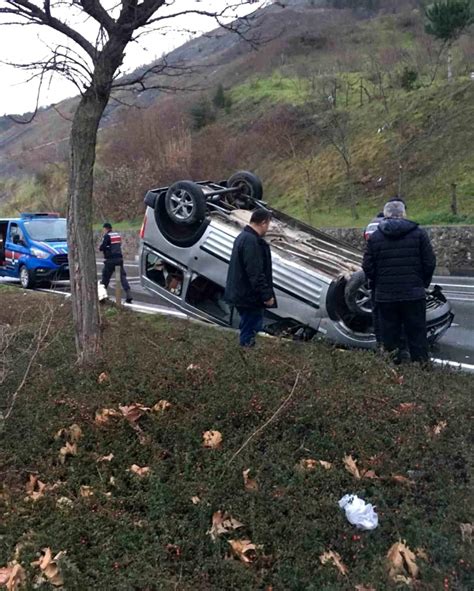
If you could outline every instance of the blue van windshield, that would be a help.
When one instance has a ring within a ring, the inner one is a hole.
[[[59,242],[67,240],[67,234],[66,219],[55,218],[53,219],[35,219],[24,222],[24,225],[29,235],[33,240],[51,242]]]

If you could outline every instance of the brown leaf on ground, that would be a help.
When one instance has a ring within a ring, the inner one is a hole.
[[[247,470],[243,470],[243,474],[244,486],[245,490],[251,491],[253,492],[258,491],[259,488],[256,480],[249,477],[250,469],[245,469]]]
[[[397,373],[399,372],[395,371],[397,370],[391,369],[391,377],[393,382],[400,385],[403,385],[404,381],[404,376]]]
[[[417,484],[414,481],[404,476],[400,475],[392,475],[390,479],[399,484],[400,484],[409,486]]]
[[[84,498],[87,498],[93,496],[94,494],[93,488],[91,486],[81,485],[79,491],[79,495]]]
[[[211,529],[206,533],[211,536],[212,540],[215,541],[219,535],[229,533],[239,528],[244,527],[244,524],[243,524],[228,514],[224,512],[219,510],[214,513],[212,517]]]
[[[8,591],[17,591],[25,584],[26,580],[25,572],[22,566],[14,561],[6,567],[0,568],[0,586],[5,586]]]
[[[247,564],[253,563],[257,558],[257,549],[262,547],[254,544],[249,540],[227,540],[230,545],[233,553],[238,559]]]
[[[71,443],[77,443],[82,436],[82,431],[79,425],[74,424],[69,427],[60,429],[55,435],[54,438],[56,440],[62,438],[68,439]]]
[[[171,408],[172,404],[169,401],[165,400],[160,400],[151,408],[152,412],[157,413],[159,414],[164,412],[168,409]]]
[[[304,459],[302,459],[298,462],[297,467],[298,470],[304,472],[310,472],[315,470],[317,466],[318,462],[314,459],[308,458]]]
[[[376,591],[374,587],[362,585],[356,585],[355,587],[355,591]]]
[[[418,577],[419,569],[416,563],[416,556],[406,544],[405,542],[399,541],[392,545],[387,554],[389,573],[388,572],[390,579],[394,582],[402,582],[408,584],[414,583],[412,581]]]
[[[102,372],[98,377],[97,382],[100,384],[102,384],[110,381],[110,378],[108,373],[106,372]]]
[[[151,472],[151,468],[147,466],[141,467],[135,464],[133,464],[130,468],[130,472],[142,478],[149,476]]]
[[[210,430],[212,431],[207,431],[203,433],[203,447],[208,448],[215,449],[220,447],[222,443],[223,437],[219,431],[215,430]]]
[[[60,552],[53,557],[52,556],[51,548],[44,548],[42,551],[43,554],[39,560],[32,563],[32,566],[38,566],[42,572],[43,575],[50,584],[57,587],[63,586],[64,582],[58,563],[65,554],[65,551]]]
[[[358,468],[356,464],[356,460],[353,459],[351,455],[347,455],[343,458],[343,462],[347,471],[353,475],[356,479],[361,479],[361,476]]]
[[[150,410],[150,408],[143,405],[139,403],[133,403],[129,405],[120,406],[119,404],[119,408],[122,414],[129,422],[133,424],[137,422],[146,412]]]
[[[379,477],[375,472],[374,470],[368,470],[363,473],[363,478],[372,479],[379,479]]]
[[[431,427],[426,427],[426,431],[428,436],[431,438],[435,438],[441,435],[442,432],[446,429],[447,425],[447,421],[441,421],[435,425]]]
[[[191,500],[194,505],[198,505],[201,501],[201,500],[198,496],[195,496],[191,497]]]
[[[107,408],[103,408],[103,409],[96,411],[94,423],[97,425],[100,426],[106,425],[112,418],[120,418],[123,414],[114,409]]]
[[[40,481],[36,475],[30,474],[29,480],[26,486],[26,491],[27,495],[26,499],[29,500],[35,501],[43,496],[47,486],[46,484]]]
[[[323,565],[330,561],[339,571],[343,575],[347,575],[348,570],[338,553],[333,551],[327,551],[320,555],[319,560]]]
[[[396,409],[392,409],[392,413],[393,412],[397,415],[409,414],[417,409],[418,409],[418,405],[416,403],[412,402],[407,402],[403,403],[400,403],[400,404]]]
[[[59,449],[59,458],[61,463],[64,464],[68,456],[76,456],[77,454],[77,444],[66,441],[65,445]]]
[[[111,454],[100,456],[96,459],[96,461],[97,463],[102,462],[110,462],[114,458],[114,454],[113,453],[109,453]]]
[[[322,460],[318,460],[319,464],[325,469],[328,470],[332,468],[332,463],[325,461]]]
[[[191,364],[187,367],[187,371],[197,370],[201,369],[200,365],[198,364]]]
[[[474,523],[461,523],[460,525],[460,529],[462,541],[464,543],[472,544],[473,537],[474,531]]]

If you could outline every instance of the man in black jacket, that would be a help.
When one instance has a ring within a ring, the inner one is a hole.
[[[99,249],[104,255],[104,265],[102,273],[102,279],[101,283],[107,288],[116,266],[120,266],[120,274],[121,284],[126,296],[126,303],[131,303],[132,301],[130,286],[128,282],[123,262],[123,258],[121,246],[121,237],[119,233],[112,231],[112,225],[107,222],[103,224],[103,239]]]
[[[400,201],[390,201],[385,205],[384,212],[385,219],[381,221],[377,229],[368,240],[363,262],[363,268],[375,291],[375,298],[379,312],[380,329],[384,348],[388,351],[400,350],[400,340],[403,328],[405,334],[412,361],[428,362],[428,346],[426,324],[426,296],[425,289],[429,287],[436,264],[436,259],[429,239],[425,231],[414,222],[406,219],[405,204]]]
[[[270,247],[263,238],[267,232],[271,221],[271,215],[269,211],[262,209],[257,209],[252,214],[250,222],[235,240],[230,261],[226,285],[225,298],[228,303],[236,307],[240,316],[240,345],[246,347],[255,345],[255,335],[263,328],[263,313],[265,308],[277,307],[272,282],[272,268]]]

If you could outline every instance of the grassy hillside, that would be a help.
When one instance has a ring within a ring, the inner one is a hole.
[[[380,1],[381,10],[373,14],[321,8],[324,3],[300,1],[269,7],[260,21],[260,35],[265,41],[257,52],[227,33],[214,40],[204,38],[190,42],[174,53],[190,62],[194,55],[201,68],[187,82],[208,88],[201,93],[182,93],[172,97],[154,94],[138,99],[142,109],[128,109],[113,102],[99,136],[95,202],[97,219],[129,220],[141,217],[143,193],[151,186],[159,186],[184,178],[225,178],[237,169],[252,169],[262,177],[268,202],[317,225],[363,225],[387,199],[400,191],[408,202],[410,215],[423,223],[474,223],[474,82],[470,77],[474,47],[473,34],[464,34],[454,47],[455,82],[447,85],[445,57],[436,42],[424,32],[423,16],[416,0]],[[15,148],[26,179],[0,178],[0,196],[3,212],[49,205],[50,201],[64,210],[67,176],[64,165],[65,143],[51,140],[58,114],[46,112],[25,141],[25,149]],[[457,214],[451,212],[452,184],[456,184]],[[220,85],[225,91],[225,103],[216,102]],[[74,101],[68,101],[62,110],[70,116]],[[61,136],[68,121],[61,119]],[[58,173],[57,160],[63,160]]]
[[[235,334],[179,321],[138,316],[112,309],[103,310],[105,360],[89,371],[79,372],[74,363],[74,348],[69,308],[41,295],[1,289],[0,322],[11,337],[2,360],[5,378],[0,395],[0,408],[5,418],[0,424],[0,569],[15,560],[25,571],[26,589],[37,588],[40,580],[64,582],[64,589],[221,591],[393,589],[407,581],[420,590],[473,588],[470,547],[459,526],[470,521],[469,457],[472,377],[435,369],[404,368],[403,376],[371,353],[336,351],[322,344],[295,344],[263,338],[252,353],[239,352]],[[350,526],[337,502],[345,493],[355,493],[378,508],[379,526],[369,533]],[[214,542],[209,532],[221,510],[243,525],[217,534]],[[414,554],[398,555],[398,570],[386,555],[401,539]],[[48,547],[58,559],[42,574],[36,562]],[[222,442],[215,448],[204,447],[203,433],[211,430],[222,434]],[[37,346],[41,321],[44,336],[23,388],[18,388]],[[230,540],[254,543],[244,555],[231,551]],[[337,553],[343,564],[338,568],[332,560],[322,565],[327,552]],[[152,407],[161,400],[157,409],[122,409],[120,405]]]

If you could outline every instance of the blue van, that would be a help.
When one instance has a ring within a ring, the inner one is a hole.
[[[66,219],[55,213],[23,213],[20,218],[0,219],[0,277],[9,277],[19,279],[23,288],[33,288],[38,284],[50,283],[54,281],[69,279],[69,274]]]

